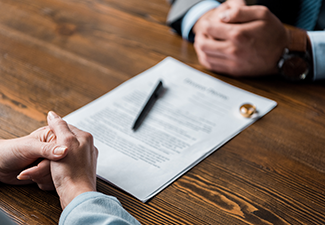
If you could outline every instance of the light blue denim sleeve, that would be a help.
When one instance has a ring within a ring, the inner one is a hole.
[[[115,197],[110,196],[97,192],[87,192],[77,196],[76,198],[72,200],[68,206],[64,209],[60,217],[59,225],[90,225],[88,224],[97,225],[129,225],[137,224],[141,224],[125,210],[120,203]]]
[[[0,211],[0,224],[3,225],[1,224],[6,225],[18,225],[13,221],[1,210]]]
[[[182,21],[181,28],[182,36],[183,38],[188,40],[192,41],[194,40],[190,40],[189,35],[192,28],[195,24],[198,19],[203,15],[210,10],[219,6],[221,4],[217,1],[213,0],[205,0],[203,1],[198,3],[191,8],[185,15]]]
[[[311,31],[307,32],[311,42],[313,58],[314,79],[315,80],[325,79],[325,31]]]

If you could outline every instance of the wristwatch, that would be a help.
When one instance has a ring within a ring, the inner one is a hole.
[[[278,63],[278,67],[281,75],[287,79],[293,81],[298,81],[310,79],[312,76],[312,62],[310,54],[308,49],[310,49],[309,46],[310,46],[307,33],[303,30],[295,28],[288,29],[289,39],[289,45],[284,50],[283,54]]]

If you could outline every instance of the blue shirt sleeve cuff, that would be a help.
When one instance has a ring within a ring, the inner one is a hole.
[[[113,201],[114,201],[120,205],[121,205],[120,203],[115,197],[102,194],[103,193],[95,192],[87,192],[83,193],[74,198],[66,207],[63,211],[60,217],[60,222],[63,221],[65,221],[65,219],[77,206],[87,201],[88,200],[93,199],[98,197],[102,197],[109,198]]]
[[[183,38],[191,41],[189,37],[189,35],[193,27],[199,18],[204,14],[210,10],[219,6],[220,4],[219,2],[212,0],[204,0],[193,6],[185,15],[182,21],[181,28],[182,36]]]
[[[100,224],[128,225],[140,225],[140,223],[130,214],[124,209],[118,200],[114,197],[110,196],[97,192],[86,192],[79,195],[69,203],[67,207],[63,211],[60,217],[59,224],[62,225],[84,225],[93,224],[91,225]]]
[[[324,59],[325,55],[325,31],[309,31],[311,32],[307,32],[311,42],[311,44],[313,59],[314,78],[312,79],[316,80],[325,79],[325,63]]]

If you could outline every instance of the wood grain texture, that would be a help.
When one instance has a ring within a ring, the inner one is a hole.
[[[226,82],[278,102],[278,106],[264,117],[249,127],[165,189],[146,204],[140,202],[124,192],[98,179],[98,191],[117,197],[128,211],[143,224],[325,224],[325,82],[318,82],[301,84],[288,82],[276,77],[268,77],[256,79],[235,79],[206,71],[199,65],[192,45],[173,33],[164,23],[169,7],[165,0],[30,0],[0,0],[0,138],[12,138],[22,136],[46,124],[46,115],[49,110],[53,110],[63,117],[111,90],[130,78],[154,65],[167,56],[171,56]],[[36,185],[24,186],[13,186],[0,184],[0,207],[19,224],[57,224],[61,211],[59,200],[55,192],[47,192],[39,190]]]

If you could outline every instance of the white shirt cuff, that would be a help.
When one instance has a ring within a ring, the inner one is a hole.
[[[311,43],[313,58],[314,80],[316,80],[325,79],[325,59],[324,61],[325,55],[325,31],[309,31],[307,33],[310,39]]]
[[[192,7],[185,15],[182,21],[181,27],[182,37],[185,39],[189,40],[189,35],[192,28],[195,24],[198,19],[204,14],[210,10],[219,6],[221,4],[217,1],[213,0],[205,0],[201,2],[200,2]]]

